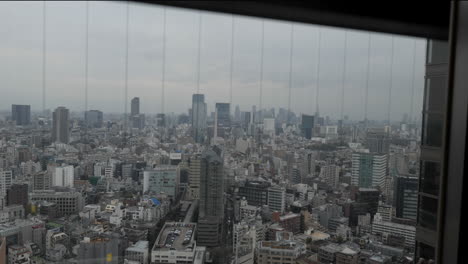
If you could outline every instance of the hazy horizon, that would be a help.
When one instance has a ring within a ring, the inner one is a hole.
[[[215,102],[229,102],[232,15],[227,15],[172,8],[167,8],[165,99],[165,112],[186,113],[191,106],[191,97],[197,90],[198,22],[202,13],[202,25],[200,63],[200,93],[204,93],[209,112],[213,111]],[[9,111],[11,104],[30,104],[32,113],[42,110],[42,40],[43,2],[0,2],[0,32],[3,37],[0,43],[0,64],[1,110]],[[84,111],[86,2],[47,2],[46,29],[46,110],[64,106],[75,112]],[[294,23],[294,44],[292,65],[291,112],[310,114],[315,112],[318,30],[322,29],[319,77],[320,99],[320,115],[338,119],[340,115],[345,29]],[[126,2],[89,2],[89,51],[88,108],[110,113],[124,113]],[[129,30],[128,91],[127,105],[130,112],[130,98],[141,97],[141,113],[154,114],[161,111],[162,34],[163,8],[158,6],[130,3]],[[259,108],[261,19],[235,15],[232,108],[239,104],[242,111],[250,110],[253,104]],[[422,107],[426,43],[424,39],[394,35],[394,53],[391,120],[401,120],[404,113],[410,113],[412,78],[414,79],[413,117],[419,117]],[[263,90],[263,108],[288,108],[288,100],[291,22],[265,20],[265,30]],[[366,77],[368,32],[347,30],[346,77],[344,113],[354,120],[363,119],[363,105]],[[388,88],[390,88],[391,34],[371,33],[372,41],[369,76],[368,119],[383,120],[387,117]],[[416,44],[415,66],[413,74],[413,50]]]

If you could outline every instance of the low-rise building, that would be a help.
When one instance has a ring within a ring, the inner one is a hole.
[[[168,263],[192,263],[200,264],[205,262],[205,254],[206,248],[202,247],[196,246],[195,235],[197,225],[194,223],[170,222],[166,222],[160,232],[151,251],[151,264]]]

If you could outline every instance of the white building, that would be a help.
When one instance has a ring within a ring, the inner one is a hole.
[[[233,226],[233,243],[234,259],[233,264],[252,264],[254,263],[256,243],[257,239],[256,234],[257,236],[255,225],[250,225],[245,222],[241,222]]]
[[[275,133],[275,119],[273,118],[264,118],[263,121],[264,133],[267,134],[274,135]]]
[[[69,187],[73,188],[74,184],[74,167],[71,165],[67,166],[56,167],[53,173],[52,180],[52,186]]]
[[[142,264],[148,264],[149,258],[149,242],[147,241],[138,241],[132,246],[127,248],[125,252],[125,262],[128,263],[133,263],[131,262]]]
[[[257,263],[262,264],[273,263],[271,260],[275,260],[274,264],[275,263],[290,264],[295,264],[298,257],[306,252],[306,248],[305,244],[301,242],[291,241],[260,241],[257,245]]]
[[[385,237],[390,234],[399,236],[403,236],[405,239],[405,247],[413,248],[415,244],[416,227],[414,226],[407,225],[384,221],[379,213],[376,213],[373,220],[372,229],[372,234],[376,235],[377,234],[381,235]]]

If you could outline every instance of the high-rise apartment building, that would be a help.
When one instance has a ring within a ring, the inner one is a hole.
[[[85,112],[85,122],[88,127],[99,128],[101,128],[103,124],[103,112],[102,112],[98,110],[90,110]]]
[[[13,175],[11,170],[0,170],[0,193],[1,195],[5,195],[8,188],[10,188],[12,184],[12,175]]]
[[[283,214],[285,209],[286,192],[284,188],[282,187],[277,186],[273,186],[273,187],[268,188],[268,204],[267,204],[269,208],[272,212],[276,211],[281,213],[279,214]]]
[[[423,121],[421,145],[421,155],[419,184],[418,211],[416,233],[416,258],[433,259],[437,259],[438,249],[441,245],[438,244],[441,226],[440,225],[440,198],[441,180],[443,168],[444,148],[443,140],[445,135],[444,130],[446,119],[448,88],[448,72],[449,50],[448,41],[429,40],[427,46],[425,86],[423,109]]]
[[[387,154],[380,154],[361,152],[356,152],[352,154],[352,171],[351,184],[355,186],[366,188],[379,187],[383,190],[385,189],[385,182],[387,167]]]
[[[68,144],[69,142],[69,111],[67,108],[63,107],[57,107],[53,113],[52,139],[53,142],[56,142]]]
[[[56,167],[53,173],[52,178],[52,186],[67,187],[74,187],[74,167],[71,165],[67,166]]]
[[[8,170],[8,171],[0,169],[0,211],[5,205],[6,207],[7,202],[6,200],[7,190],[11,187],[12,183],[12,177],[13,175],[11,170]]]
[[[13,104],[12,107],[12,121],[15,121],[17,126],[18,125],[21,126],[30,124],[31,113],[30,112],[30,105],[17,105]]]
[[[200,188],[200,199],[198,223],[199,227],[197,241],[200,245],[210,247],[215,247],[222,244],[224,211],[224,184],[223,161],[222,157],[213,149],[208,149],[202,154],[201,159]]]
[[[195,154],[188,160],[189,170],[189,176],[188,180],[189,186],[189,197],[192,199],[199,199],[200,195],[200,184],[201,162],[201,155],[199,154]]]
[[[197,143],[203,143],[205,136],[206,129],[206,125],[207,109],[206,104],[204,101],[204,94],[193,94],[192,99],[192,136]]]

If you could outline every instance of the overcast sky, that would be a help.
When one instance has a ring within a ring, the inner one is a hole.
[[[297,113],[315,113],[315,96],[317,87],[318,33],[321,29],[319,81],[320,113],[335,118],[340,118],[343,67],[346,67],[344,111],[351,119],[363,119],[369,32],[347,30],[346,66],[344,65],[344,29],[295,23],[294,30],[292,76],[291,109]],[[232,15],[228,15],[171,8],[167,8],[165,111],[180,113],[191,107],[191,95],[197,91],[198,26],[200,13],[202,18],[200,65],[200,92],[205,94],[209,112],[213,110],[215,102],[229,102]],[[8,110],[11,104],[30,104],[33,111],[40,111],[42,106],[43,2],[0,2],[0,110]],[[47,2],[46,11],[46,108],[51,109],[64,105],[74,111],[84,111],[86,20],[86,2]],[[414,75],[413,114],[418,118],[421,112],[426,40],[403,36],[394,36],[393,71],[390,71],[392,35],[371,32],[371,52],[369,78],[368,119],[386,119],[391,72],[392,76],[391,120],[401,120],[403,113],[410,113],[412,80]],[[89,8],[89,93],[88,108],[111,112],[124,112],[126,29],[126,2],[91,2]],[[157,113],[161,111],[161,93],[163,21],[163,7],[130,3],[129,30],[128,103],[132,97],[140,97],[142,113]],[[261,37],[262,19],[234,16],[233,107],[238,104],[244,112],[259,104]],[[289,72],[291,23],[264,19],[265,29],[263,95],[263,107],[288,107]],[[416,45],[416,62],[413,69],[414,45]]]

